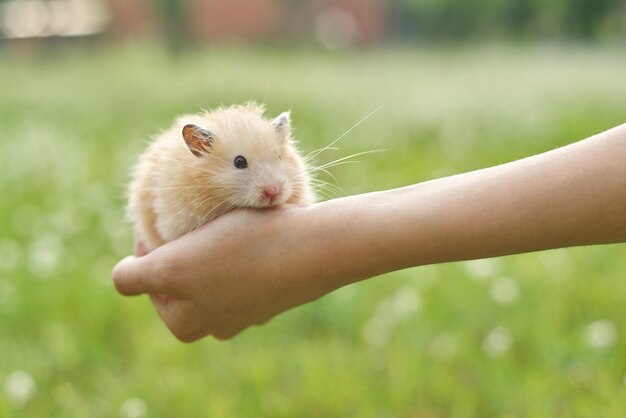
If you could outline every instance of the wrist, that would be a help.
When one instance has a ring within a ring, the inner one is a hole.
[[[390,244],[393,239],[387,232],[388,224],[393,217],[387,208],[383,208],[381,196],[390,192],[357,195],[328,201],[311,206],[298,211],[301,218],[296,224],[304,226],[297,235],[304,244],[305,259],[307,260],[308,272],[305,276],[313,282],[313,286],[324,294],[351,283],[395,269],[395,262]],[[294,225],[294,230],[298,227]]]

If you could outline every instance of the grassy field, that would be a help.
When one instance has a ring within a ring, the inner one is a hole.
[[[385,107],[341,140],[339,150],[320,155],[320,162],[379,147],[387,152],[364,156],[361,163],[336,167],[333,172],[346,195],[394,187],[497,164],[558,147],[626,121],[626,50],[606,47],[494,47],[451,49],[392,49],[331,54],[309,50],[215,48],[189,53],[173,61],[154,47],[131,47],[60,52],[44,59],[0,57],[0,417],[156,417],[504,417],[623,417],[626,413],[626,246],[611,246],[559,250],[495,259],[424,267],[393,273],[348,287],[223,343],[209,338],[187,346],[175,340],[158,319],[147,298],[122,298],[114,292],[109,273],[115,262],[132,251],[132,234],[123,219],[123,193],[128,171],[149,137],[167,127],[177,114],[254,99],[266,103],[271,114],[291,108],[297,135],[306,152],[331,142],[379,105]]]

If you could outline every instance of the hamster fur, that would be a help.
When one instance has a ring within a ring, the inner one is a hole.
[[[128,215],[135,223],[138,234],[150,250],[182,236],[209,221],[235,208],[265,208],[286,203],[304,205],[313,204],[314,196],[305,162],[298,152],[291,136],[290,117],[288,111],[271,120],[264,118],[264,108],[255,102],[244,105],[227,107],[179,118],[172,128],[158,136],[141,156],[133,174],[129,189]]]

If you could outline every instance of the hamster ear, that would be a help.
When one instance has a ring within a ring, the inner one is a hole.
[[[291,126],[291,120],[290,111],[286,111],[277,116],[271,123],[275,128],[278,132],[285,133],[289,133]]]
[[[182,130],[182,134],[187,146],[193,155],[200,157],[203,152],[208,152],[214,139],[214,134],[202,127],[192,124],[186,124]]]

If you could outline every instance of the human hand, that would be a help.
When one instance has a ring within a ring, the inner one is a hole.
[[[192,341],[208,334],[227,339],[251,325],[264,322],[282,311],[315,299],[345,284],[398,269],[427,264],[490,257],[569,246],[626,242],[626,164],[626,123],[585,140],[542,154],[494,167],[387,191],[344,197],[306,207],[282,207],[266,210],[242,210],[229,213],[181,238],[162,246],[142,257],[127,257],[114,268],[113,276],[118,292],[128,295],[150,294],[161,317],[175,336],[184,341]],[[139,241],[137,253],[145,252]]]
[[[264,211],[244,210],[232,212],[189,234],[154,250],[148,254],[140,239],[136,240],[136,256],[130,256],[119,262],[112,272],[116,290],[125,295],[149,294],[160,316],[172,333],[181,341],[191,342],[207,335],[222,339],[229,338],[251,325],[263,323],[282,311],[317,298],[336,287],[315,278],[320,277],[320,266],[315,261],[315,244],[302,242],[302,233],[306,234],[307,208],[283,207]]]

